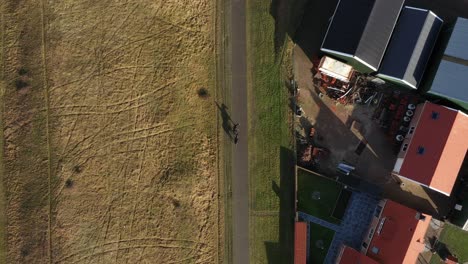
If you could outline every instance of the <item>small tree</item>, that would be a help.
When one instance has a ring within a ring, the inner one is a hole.
[[[28,73],[28,70],[27,69],[22,67],[22,68],[19,69],[18,72],[19,75],[24,75]]]
[[[81,173],[83,169],[81,165],[76,165],[73,167],[73,171],[76,173]]]
[[[202,87],[203,88],[199,88],[197,91],[198,96],[202,98],[208,98],[209,96],[208,90],[206,88]]]
[[[70,188],[73,187],[74,182],[73,181],[72,179],[68,178],[65,182],[65,186],[66,188]]]
[[[28,86],[28,83],[20,79],[19,79],[15,81],[15,85],[17,89],[18,90],[19,90]]]

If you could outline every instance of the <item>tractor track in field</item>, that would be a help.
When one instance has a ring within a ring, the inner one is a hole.
[[[52,176],[51,151],[50,133],[49,129],[50,123],[50,114],[49,109],[50,105],[49,98],[49,93],[47,69],[46,41],[45,16],[45,5],[44,0],[40,0],[41,22],[41,36],[42,50],[43,86],[45,95],[46,113],[46,131],[47,153],[47,161],[48,183],[48,231],[47,229],[48,237],[48,260],[49,264],[53,263],[52,262],[52,198]]]

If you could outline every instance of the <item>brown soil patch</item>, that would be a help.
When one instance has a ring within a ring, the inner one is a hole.
[[[102,0],[98,1],[72,0],[63,1],[11,0],[3,4],[4,24],[2,28],[4,62],[4,153],[7,218],[7,263],[214,263],[218,261],[218,201],[216,152],[216,111],[212,99],[199,97],[196,92],[201,86],[214,95],[213,20],[214,2],[206,0],[130,1]]]

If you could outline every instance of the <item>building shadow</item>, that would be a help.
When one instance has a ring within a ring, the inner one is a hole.
[[[309,0],[304,7],[301,15],[302,19],[295,33],[292,37],[294,42],[299,46],[310,59],[314,59],[320,51],[320,47],[328,27],[330,20],[333,15],[336,6],[339,0],[329,0],[325,1],[315,0]]]
[[[286,40],[287,36],[293,37],[302,19],[302,15],[304,11],[304,6],[307,4],[308,0],[271,0],[270,9],[270,15],[274,18],[275,22],[274,43],[276,58],[281,57],[281,53]]]
[[[444,206],[441,205],[434,202],[434,198],[426,199],[422,197],[414,195],[413,193],[409,191],[403,190],[397,182],[393,183],[390,183],[385,186],[385,189],[383,194],[384,198],[386,198],[416,210],[423,213],[428,214],[432,216],[437,219],[442,219],[444,210],[443,211]]]
[[[294,218],[295,214],[294,209],[294,204],[295,178],[294,174],[295,170],[295,153],[290,149],[284,147],[280,147],[280,185],[273,181],[272,184],[273,191],[277,194],[280,199],[279,222],[279,243],[267,241],[265,243],[266,250],[268,259],[268,263],[289,263],[293,260],[294,242]]]
[[[275,242],[267,241],[263,243],[265,243],[265,246],[267,254],[267,263],[270,264],[278,264],[282,263],[281,260],[281,254],[282,250],[279,243]],[[290,263],[292,262],[288,262],[286,263]]]

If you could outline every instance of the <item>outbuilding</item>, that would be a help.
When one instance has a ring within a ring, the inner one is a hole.
[[[427,92],[428,94],[448,100],[465,109],[468,110],[468,27],[468,19],[458,17],[453,28],[447,31],[448,38],[442,44],[442,50],[435,60],[433,69],[431,69],[427,82],[423,87],[423,91]]]
[[[431,54],[444,21],[431,11],[413,7],[405,6],[402,11],[385,54],[377,76],[383,79],[411,88],[416,89],[419,85],[421,81]]]
[[[385,53],[386,48],[389,42],[405,0],[340,0],[336,8],[321,47],[322,51],[344,60],[360,71],[363,72],[373,72],[378,70]]]

